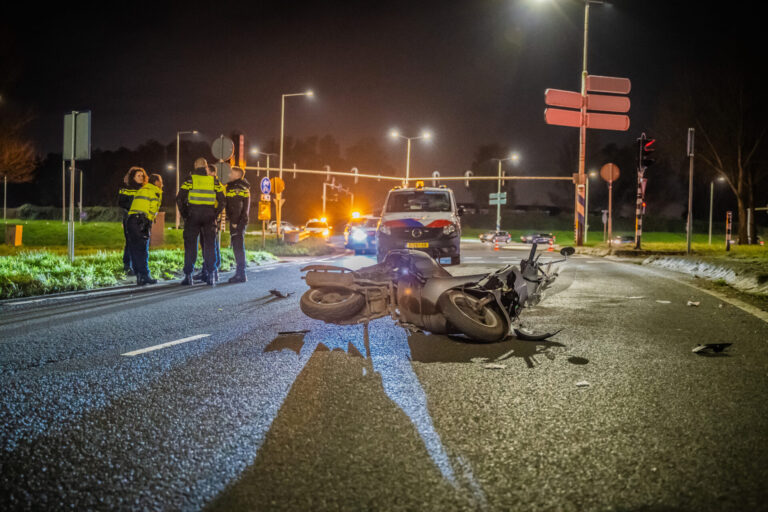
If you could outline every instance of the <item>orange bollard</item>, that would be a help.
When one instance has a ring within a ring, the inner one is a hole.
[[[547,251],[549,252],[553,252],[553,243],[550,239],[549,245]]]
[[[499,246],[498,241],[495,241],[494,244],[494,251],[499,251]]]

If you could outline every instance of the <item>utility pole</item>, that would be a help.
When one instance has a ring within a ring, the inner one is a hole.
[[[687,246],[687,254],[691,255],[692,225],[692,214],[693,192],[694,159],[694,136],[695,132],[694,128],[688,128],[687,147],[687,155],[689,158],[689,179],[688,202],[687,229],[687,234],[686,238]]]

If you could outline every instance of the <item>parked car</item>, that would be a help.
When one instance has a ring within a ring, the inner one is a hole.
[[[281,221],[282,230],[283,232],[288,231],[294,231],[298,229],[298,228],[289,222],[285,221]],[[268,223],[267,228],[268,233],[276,233],[277,229],[277,221],[273,220]]]
[[[489,236],[488,236],[486,241],[493,243],[509,243],[511,240],[511,236],[508,232],[504,231],[491,231]]]
[[[479,238],[481,242],[488,242],[492,241],[496,233],[496,232],[492,230],[479,234]]]
[[[613,238],[613,243],[616,244],[622,245],[631,244],[635,243],[635,237],[631,235],[618,235],[614,237]]]
[[[376,249],[376,231],[380,218],[372,216],[365,216],[350,220],[346,226],[344,231],[345,247],[354,250],[356,254],[362,254],[368,252],[375,253]]]
[[[327,222],[317,219],[311,219],[307,221],[305,226],[305,230],[310,236],[315,237],[321,237],[327,239],[329,238],[331,229]]]
[[[529,243],[544,244],[555,243],[555,236],[551,233],[532,233],[520,237],[523,243]]]

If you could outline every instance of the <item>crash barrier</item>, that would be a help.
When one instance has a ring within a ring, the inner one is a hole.
[[[5,225],[5,244],[12,246],[22,246],[22,239],[23,225]]]
[[[157,212],[154,223],[152,227],[151,232],[150,245],[156,247],[164,243],[165,221],[165,212]]]
[[[309,232],[296,230],[297,231],[288,231],[284,232],[284,242],[290,244],[294,244],[299,242],[309,237],[310,236]]]

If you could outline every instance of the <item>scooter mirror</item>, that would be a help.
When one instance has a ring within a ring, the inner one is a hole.
[[[565,247],[560,250],[560,254],[564,256],[570,256],[574,254],[576,250],[572,247],[568,246],[569,247]]]

